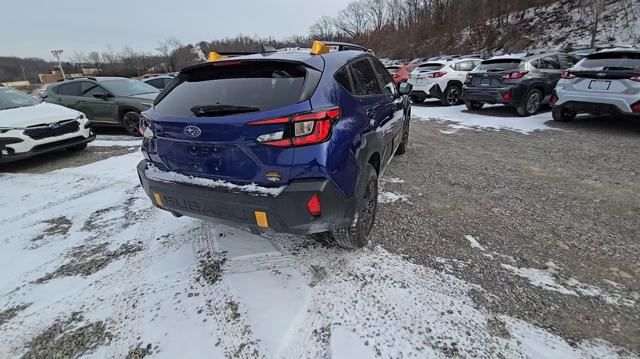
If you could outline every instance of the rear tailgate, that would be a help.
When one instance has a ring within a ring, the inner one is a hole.
[[[307,85],[308,71],[315,71],[297,63],[274,61],[228,61],[228,65],[202,67],[193,73],[181,74],[177,80],[146,114],[151,119],[156,137],[156,155],[150,158],[160,162],[161,167],[186,175],[222,180],[242,184],[253,183],[264,186],[277,186],[288,182],[295,149],[268,146],[255,142],[259,136],[284,131],[286,124],[280,123],[251,127],[251,122],[282,117],[311,110],[310,101],[303,98]]]
[[[504,74],[516,70],[521,66],[522,62],[520,59],[512,58],[504,58],[500,59],[492,59],[483,61],[474,72],[468,74],[469,79],[467,86],[471,87],[486,88],[499,88],[505,86],[505,81],[510,81],[503,78]]]
[[[607,93],[634,93],[640,85],[640,51],[607,51],[590,55],[581,62],[573,69],[569,71],[576,79],[572,81],[574,88],[583,91]]]

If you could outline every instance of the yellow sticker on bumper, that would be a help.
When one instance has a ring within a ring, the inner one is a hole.
[[[156,205],[161,206],[159,207],[164,207],[161,196],[159,193],[153,193],[153,195],[155,199]]]
[[[261,228],[268,228],[268,221],[266,212],[260,211],[255,211],[256,224]]]

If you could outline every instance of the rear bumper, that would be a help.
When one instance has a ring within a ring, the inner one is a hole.
[[[412,96],[428,98],[434,98],[441,99],[442,97],[443,91],[439,83],[425,83],[420,85],[414,84],[413,89],[411,93]]]
[[[312,180],[293,182],[276,196],[234,191],[221,187],[214,188],[185,183],[151,179],[146,175],[147,161],[143,160],[138,164],[137,169],[141,184],[155,206],[175,214],[204,219],[214,218],[226,223],[243,227],[249,227],[252,231],[265,232],[288,233],[301,235],[329,231],[351,226],[355,211],[355,200],[344,197],[334,184],[328,180]],[[321,216],[313,217],[307,209],[307,202],[315,194],[319,194],[321,205]],[[259,227],[255,211],[265,212],[269,227]]]
[[[492,88],[470,87],[465,85],[463,88],[462,101],[473,101],[492,104],[505,104],[515,106],[519,105],[526,93],[527,89],[522,86],[512,86],[496,88]],[[507,93],[511,94],[510,100],[505,100],[503,96]]]
[[[627,112],[615,103],[576,101],[564,101],[560,104],[556,103],[554,107],[561,107],[579,113],[585,113],[597,115],[602,115],[607,114],[634,117],[640,118],[640,113]]]
[[[54,142],[50,142],[34,146],[30,151],[22,152],[17,152],[6,154],[2,154],[2,151],[6,149],[3,143],[3,138],[0,138],[0,163],[7,163],[26,159],[35,156],[67,148],[73,146],[93,141],[97,137],[92,134],[87,137],[81,135]],[[10,143],[9,141],[5,144],[10,145],[20,142]],[[6,140],[10,140],[12,139],[7,137]],[[14,140],[21,140],[19,137]]]

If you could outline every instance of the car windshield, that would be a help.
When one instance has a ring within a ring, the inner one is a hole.
[[[495,72],[499,72],[518,69],[523,60],[518,59],[506,58],[504,59],[495,59],[487,60],[482,62],[477,69],[478,71]]]
[[[575,67],[579,69],[581,68],[587,70],[619,70],[623,71],[636,70],[640,70],[640,52],[603,52],[590,55]]]
[[[264,111],[290,105],[298,102],[307,73],[303,65],[279,62],[254,62],[222,67],[205,67],[196,69],[192,72],[181,74],[171,89],[156,101],[155,109],[160,113],[177,116],[222,116],[252,112]]]
[[[137,80],[129,79],[116,79],[112,80],[106,80],[100,82],[103,86],[113,94],[117,96],[133,96],[151,93],[156,93],[160,91],[158,89],[141,81]]]
[[[41,103],[38,100],[20,91],[10,88],[0,88],[0,110],[5,110],[15,108],[26,107],[35,105]]]
[[[439,70],[444,67],[444,65],[440,63],[429,63],[425,64],[418,66],[417,71],[422,72],[436,71]]]

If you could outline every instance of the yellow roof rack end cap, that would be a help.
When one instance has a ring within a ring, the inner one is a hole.
[[[330,52],[330,48],[322,42],[317,40],[316,39],[313,43],[311,51],[312,56],[313,55],[318,55],[328,53]]]
[[[211,62],[218,61],[218,60],[226,58],[228,56],[221,55],[216,52],[212,51],[210,51],[208,57],[208,62]]]

